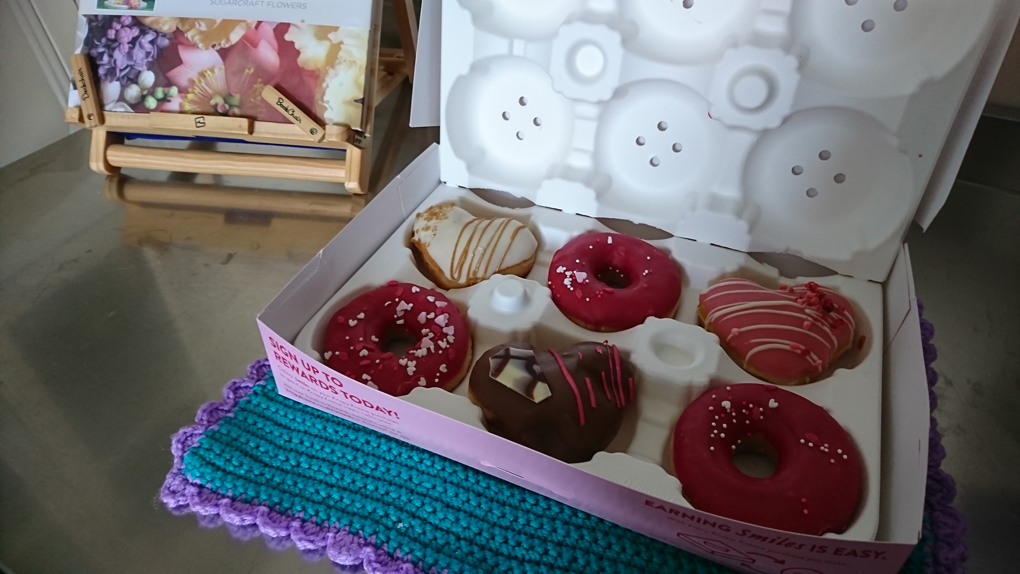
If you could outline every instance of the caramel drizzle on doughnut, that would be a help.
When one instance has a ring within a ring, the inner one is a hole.
[[[725,336],[728,343],[735,335],[758,329],[786,330],[806,334],[818,340],[831,353],[838,345],[837,330],[844,323],[849,326],[851,334],[855,331],[856,325],[851,311],[835,304],[833,311],[820,311],[801,302],[801,297],[813,292],[821,293],[823,300],[826,295],[839,294],[831,289],[812,283],[794,286],[778,291],[767,289],[749,280],[734,278],[719,282],[705,291],[704,302],[719,296],[739,294],[749,296],[766,294],[780,297],[785,300],[767,301],[746,301],[727,304],[712,310],[705,318],[706,324],[714,324],[718,321],[753,314],[772,314],[796,317],[817,326],[828,336],[827,340],[811,330],[787,325],[771,324],[751,325],[737,329]],[[798,354],[820,373],[826,366],[816,353],[791,340],[774,337],[764,337],[750,340],[755,345],[744,357],[744,368],[746,368],[751,357],[760,352],[768,350],[779,350]],[[746,289],[721,290],[720,288],[735,285],[750,287]],[[711,292],[719,289],[718,293]]]
[[[605,341],[602,344],[606,347],[606,356],[608,360],[609,381],[607,382],[605,370],[600,373],[605,394],[608,399],[614,401],[619,409],[634,400],[634,377],[628,377],[629,399],[624,394],[622,370],[618,347]],[[585,425],[584,402],[579,387],[560,356],[554,349],[547,350],[555,360],[568,384],[574,393],[581,427]],[[593,387],[590,379],[587,376],[584,380],[587,388],[589,403],[592,408],[597,408]],[[602,349],[597,347],[596,350],[599,354],[603,354]]]
[[[489,275],[484,270],[492,269],[491,264],[501,240],[510,225],[516,224],[494,270],[502,269],[506,257],[518,234],[525,226],[519,222],[510,218],[489,219],[476,217],[467,222],[459,231],[457,240],[452,251],[450,265],[450,279],[458,283],[469,283],[483,279]],[[494,223],[499,224],[497,228],[481,246],[486,233]],[[465,232],[470,228],[470,234],[464,239]]]

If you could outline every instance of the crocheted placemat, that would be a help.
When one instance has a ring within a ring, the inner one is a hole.
[[[279,396],[266,359],[250,364],[247,377],[229,382],[223,401],[205,404],[198,412],[195,425],[183,428],[172,440],[174,462],[161,491],[162,502],[175,514],[194,513],[203,527],[226,526],[234,536],[246,540],[262,534],[270,548],[296,547],[308,559],[328,558],[342,571],[362,567],[371,574],[444,572],[451,574],[511,572],[562,573],[733,572],[728,568],[685,552],[432,453]],[[963,570],[965,519],[951,504],[956,492],[953,479],[939,468],[945,454],[933,417],[929,442],[929,468],[922,539],[901,572],[955,573]],[[921,319],[932,410],[937,404],[933,389],[938,377],[930,365],[936,358],[931,324]]]

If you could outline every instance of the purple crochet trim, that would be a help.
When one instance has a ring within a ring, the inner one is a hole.
[[[270,508],[243,503],[217,493],[201,485],[190,482],[182,472],[184,455],[205,432],[215,427],[220,420],[230,415],[239,402],[250,393],[254,386],[271,372],[268,359],[260,359],[249,365],[247,377],[230,381],[223,391],[223,401],[206,403],[196,414],[196,424],[181,429],[172,439],[173,465],[160,492],[160,499],[174,515],[194,513],[201,527],[212,528],[224,525],[233,536],[241,540],[249,540],[261,534],[270,548],[283,549],[294,545],[305,559],[313,561],[328,557],[340,573],[359,572],[361,568],[372,574],[425,574],[422,570],[399,556],[391,556],[384,545],[376,547],[374,540],[335,525],[327,527],[304,521],[301,515],[286,515]]]
[[[932,366],[937,357],[937,351],[932,341],[934,337],[934,325],[923,317],[923,305],[918,301],[921,327],[922,345],[929,390],[930,409],[933,414],[930,421],[928,464],[925,501],[925,513],[929,519],[928,527],[931,540],[930,559],[926,561],[927,570],[937,574],[956,574],[965,572],[964,563],[967,558],[967,548],[964,538],[967,528],[967,522],[963,513],[952,506],[956,493],[956,484],[951,475],[941,469],[941,464],[946,455],[934,414],[938,401],[934,388],[938,381],[938,375]]]
[[[223,392],[224,401],[208,403],[198,410],[195,425],[183,428],[173,437],[171,450],[175,460],[160,493],[161,500],[174,515],[194,513],[201,527],[211,528],[224,525],[233,536],[242,540],[249,540],[261,534],[270,548],[279,549],[296,546],[303,558],[314,561],[328,556],[338,573],[358,572],[361,567],[370,574],[426,574],[422,569],[398,556],[391,556],[384,545],[377,547],[374,540],[335,525],[324,527],[304,521],[301,515],[285,515],[273,509],[239,502],[188,480],[182,472],[184,455],[205,432],[213,428],[224,417],[230,415],[239,402],[250,393],[253,387],[271,372],[268,359],[260,359],[249,365],[247,377],[229,382]],[[930,424],[928,473],[924,511],[929,520],[925,526],[931,546],[925,560],[926,570],[935,574],[963,574],[968,551],[964,540],[966,517],[951,505],[957,492],[954,479],[940,467],[946,455],[934,415]],[[934,326],[922,316],[920,320],[923,350],[929,391],[930,408],[933,413],[938,405],[934,390],[939,377],[932,366],[938,355],[933,344]],[[919,311],[923,316],[923,306],[918,302]]]

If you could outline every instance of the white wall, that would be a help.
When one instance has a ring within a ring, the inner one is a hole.
[[[62,119],[70,84],[69,61],[75,39],[77,8],[73,0],[0,0],[0,100],[4,105],[4,113],[0,115],[0,167],[31,153],[69,134],[71,129]]]

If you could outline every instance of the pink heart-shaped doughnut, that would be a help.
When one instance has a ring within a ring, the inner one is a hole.
[[[813,382],[851,346],[856,326],[853,306],[847,299],[832,289],[810,282],[801,285],[781,286],[779,290],[771,290],[747,279],[732,278],[717,282],[699,295],[699,318],[707,330],[717,335],[723,347],[737,363],[752,375],[778,385],[798,385]]]

